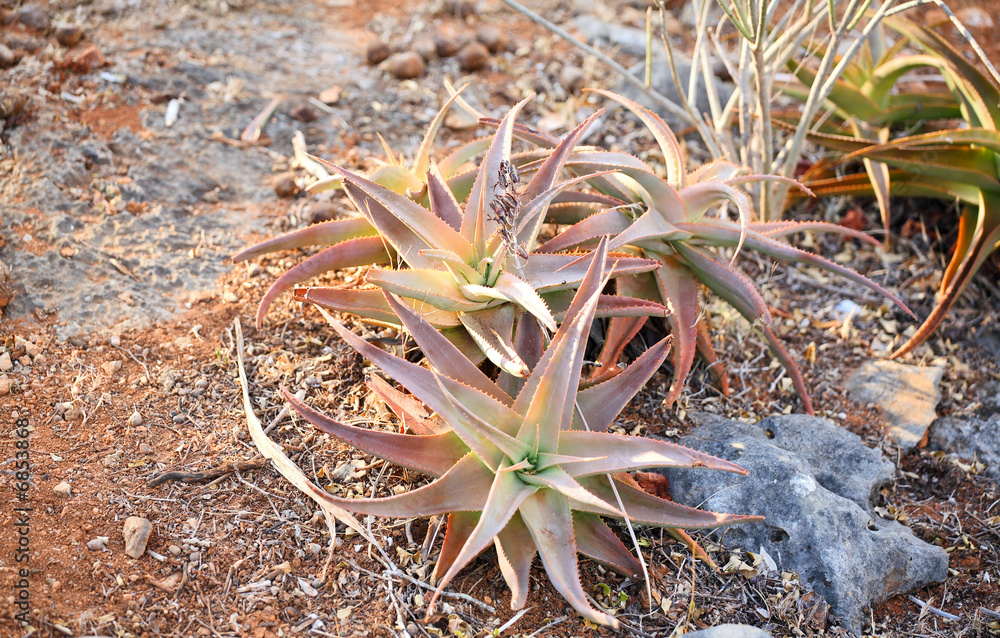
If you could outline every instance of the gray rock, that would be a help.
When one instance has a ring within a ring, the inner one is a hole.
[[[763,630],[749,625],[725,624],[685,634],[686,638],[770,638],[770,634]]]
[[[574,20],[578,30],[586,41],[603,40],[618,46],[624,51],[636,57],[646,57],[646,36],[644,30],[626,27],[605,21],[590,15],[581,15]],[[681,102],[678,90],[673,80],[666,54],[661,47],[654,42],[651,84],[653,89],[680,106]],[[658,112],[672,129],[688,125],[676,117],[665,111],[629,85],[625,84],[617,89],[627,96]],[[680,81],[686,92],[692,68],[691,60],[683,53],[675,48],[674,59]],[[695,101],[698,113],[710,113],[709,97],[704,82],[699,82],[698,93]],[[716,79],[719,103],[725,105],[735,89],[731,85]],[[638,78],[643,78],[645,64],[640,64],[629,71]]]
[[[25,5],[20,8],[17,13],[17,18],[20,23],[31,28],[44,31],[50,26],[50,18],[48,12],[38,5]]]
[[[914,366],[886,360],[867,361],[848,381],[846,387],[852,399],[861,404],[872,403],[880,407],[889,426],[888,435],[902,450],[907,451],[921,444],[925,439],[927,430],[936,417],[935,408],[940,399],[939,384],[943,374],[943,368]]]
[[[768,418],[752,425],[704,414],[697,414],[698,426],[681,443],[736,462],[749,471],[748,477],[716,472],[666,470],[675,501],[715,511],[763,515],[766,522],[734,526],[716,533],[729,545],[757,552],[762,546],[782,570],[796,571],[804,583],[829,602],[832,616],[857,633],[867,618],[864,609],[897,594],[946,578],[948,559],[944,550],[919,540],[904,525],[872,516],[871,496],[891,477],[891,468],[877,451],[865,448],[858,437],[825,419],[798,415]]]
[[[990,384],[989,392],[979,408],[971,414],[957,414],[940,418],[931,426],[929,434],[929,447],[947,452],[956,456],[968,459],[975,459],[986,464],[985,474],[1000,483],[1000,384]]]

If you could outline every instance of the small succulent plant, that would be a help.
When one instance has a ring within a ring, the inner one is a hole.
[[[391,253],[406,267],[368,269],[364,286],[300,288],[294,292],[297,299],[383,323],[398,325],[399,321],[380,291],[384,290],[402,297],[453,340],[477,363],[487,357],[506,373],[523,378],[529,369],[512,344],[516,321],[526,313],[550,331],[556,330],[556,320],[548,301],[555,305],[556,314],[565,309],[566,291],[572,291],[585,273],[586,263],[579,254],[529,254],[524,247],[533,246],[550,204],[560,193],[600,175],[589,174],[560,182],[556,180],[570,151],[595,118],[588,119],[568,135],[531,170],[531,178],[521,192],[518,188],[521,177],[511,158],[510,149],[514,120],[525,101],[513,107],[500,123],[480,167],[464,210],[432,165],[426,176],[430,209],[394,191],[330,163],[330,169],[343,177],[343,188]],[[654,302],[610,296],[601,297],[597,311],[603,316],[666,314],[666,309]],[[658,266],[653,260],[627,255],[609,256],[612,278],[651,271]]]
[[[537,332],[536,347],[521,350],[534,353],[531,374],[508,393],[488,377],[420,315],[391,293],[384,293],[387,302],[426,354],[431,370],[394,356],[359,338],[329,317],[335,329],[348,343],[402,385],[438,416],[430,421],[418,402],[381,382],[395,408],[422,420],[426,434],[399,434],[345,425],[314,411],[286,391],[285,396],[297,412],[331,436],[378,457],[434,477],[435,481],[409,492],[385,498],[339,498],[314,489],[309,493],[332,507],[358,513],[402,517],[449,514],[448,529],[434,575],[439,580],[436,595],[478,554],[492,544],[497,548],[501,571],[512,592],[512,608],[522,608],[528,594],[528,573],[536,552],[557,591],[584,617],[596,623],[617,626],[615,617],[590,606],[579,580],[577,552],[634,577],[641,566],[602,519],[607,516],[668,528],[706,528],[760,519],[701,511],[645,493],[626,472],[630,470],[669,466],[746,472],[732,463],[669,442],[606,433],[615,416],[660,365],[668,350],[666,339],[651,348],[623,372],[605,383],[578,391],[587,335],[609,273],[606,240],[598,246],[563,322],[542,353],[540,345],[545,333]]]
[[[851,236],[877,245],[876,241],[863,233],[832,224],[817,222],[751,222],[751,202],[739,186],[754,181],[784,179],[765,175],[746,175],[746,169],[726,161],[716,161],[687,173],[678,140],[658,116],[630,100],[607,91],[592,90],[618,102],[637,115],[652,132],[664,156],[667,172],[664,180],[641,160],[623,153],[584,150],[571,154],[565,165],[572,171],[594,172],[614,170],[614,174],[601,177],[593,184],[606,195],[620,199],[620,206],[610,207],[577,223],[537,249],[541,253],[593,246],[602,236],[612,236],[610,247],[658,261],[656,271],[617,279],[618,294],[662,303],[672,311],[667,317],[674,339],[673,359],[674,379],[666,400],[673,403],[679,396],[698,350],[711,362],[718,361],[700,319],[699,287],[703,284],[732,306],[761,332],[790,376],[807,412],[814,412],[801,373],[771,328],[771,312],[751,280],[730,263],[718,259],[717,248],[751,249],[777,259],[816,266],[869,287],[908,311],[903,303],[888,291],[855,271],[778,240],[801,231],[826,231]],[[608,338],[619,350],[605,348],[601,363],[615,362],[621,349],[642,325],[643,317],[629,317],[611,321]],[[726,201],[737,206],[739,222],[708,216],[708,212]]]

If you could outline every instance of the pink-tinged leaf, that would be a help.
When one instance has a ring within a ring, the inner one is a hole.
[[[413,173],[416,175],[422,175],[427,171],[430,160],[430,156],[435,138],[442,124],[449,109],[462,92],[468,85],[466,84],[456,90],[444,104],[432,120],[427,129],[416,154],[414,161]]]
[[[580,582],[577,558],[577,548],[573,533],[573,522],[568,498],[552,490],[541,490],[525,500],[521,505],[520,512],[540,554],[545,569],[553,585],[578,613],[592,622],[617,628],[619,623],[614,616],[592,609]]]
[[[298,264],[281,275],[270,287],[259,304],[256,316],[256,325],[259,330],[270,306],[279,295],[301,282],[331,270],[387,262],[390,258],[382,241],[377,237],[361,237],[346,241],[328,248]]]
[[[632,223],[632,219],[622,210],[609,209],[593,215],[577,223],[558,234],[553,238],[537,249],[539,253],[554,253],[593,242],[606,235],[615,236],[627,230]]]
[[[484,395],[479,394],[480,401],[458,400],[450,390],[469,395],[468,388],[459,382],[438,374],[436,378],[445,396],[450,402],[448,409],[441,412],[441,416],[450,423],[455,431],[476,454],[492,468],[498,468],[505,457],[509,459],[520,459],[527,458],[531,451],[530,446],[514,438],[509,432],[516,432],[519,422],[515,414],[505,411],[497,415],[483,411],[484,407],[488,409],[492,400]]]
[[[662,152],[667,170],[667,181],[679,188],[684,188],[685,171],[683,154],[676,136],[661,118],[656,114],[635,102],[618,94],[605,90],[589,88],[586,92],[593,92],[618,102],[634,113],[652,133]]]
[[[401,466],[438,477],[443,475],[469,452],[469,448],[452,432],[426,436],[399,434],[349,426],[328,417],[314,410],[297,399],[283,387],[282,394],[296,412],[316,427],[339,440],[368,453]]]
[[[698,283],[686,266],[679,264],[675,258],[663,256],[661,268],[656,273],[656,282],[662,296],[671,313],[668,317],[674,342],[671,351],[674,374],[674,378],[665,400],[666,404],[671,405],[679,398],[692,365],[696,349],[697,331],[696,326],[699,311],[698,294]]]
[[[716,260],[701,250],[678,242],[675,246],[678,256],[690,269],[701,282],[739,311],[750,323],[759,322],[769,326],[773,320],[765,301],[749,277],[725,264]]]
[[[593,192],[571,191],[565,191],[557,195],[553,200],[553,205],[565,203],[586,204],[593,204],[599,208],[612,208],[622,206],[628,203],[622,200],[599,193]],[[565,223],[560,221],[559,223]]]
[[[473,259],[471,245],[446,222],[410,199],[342,168],[335,167],[336,171],[344,176],[345,186],[349,183],[378,203],[421,240],[425,245],[417,248],[435,248],[447,250],[455,253],[468,262]],[[380,224],[373,219],[373,223],[377,228]]]
[[[529,575],[531,565],[537,550],[529,532],[519,513],[515,513],[508,523],[494,540],[496,547],[500,570],[511,592],[511,609],[516,610],[523,608],[530,588]]]
[[[826,259],[818,255],[789,245],[749,230],[745,239],[745,244],[748,248],[768,255],[775,258],[800,263],[806,263],[836,274],[867,287],[890,300],[910,315],[915,317],[910,309],[894,295],[870,279],[851,269]],[[713,225],[712,231],[716,245],[731,245],[734,238],[731,230],[726,238],[726,229]]]
[[[591,204],[579,204],[570,202],[562,203],[556,203],[554,199],[547,208],[545,216],[545,223],[564,225],[573,225],[599,212],[600,208]],[[589,249],[593,246],[587,246]]]
[[[418,435],[429,435],[438,434],[450,430],[450,426],[445,426],[438,418],[431,419],[432,415],[425,406],[411,396],[398,390],[376,375],[369,375],[366,379],[366,386],[384,401],[386,405],[402,423],[402,431],[409,430]]]
[[[513,136],[532,145],[544,148],[554,148],[558,143],[560,139],[551,134],[533,129],[521,123],[515,123],[513,127]],[[486,126],[495,127],[499,126],[500,122],[499,118],[487,117],[480,117],[479,123]]]
[[[723,159],[718,159],[702,165],[690,172],[687,177],[687,182],[692,184],[705,181],[716,180],[727,181],[732,179],[747,171],[747,168]]]
[[[480,510],[488,498],[494,475],[474,454],[468,454],[442,476],[425,486],[390,497],[380,498],[342,498],[329,495],[324,499],[351,512],[398,518],[422,517],[459,511]]]
[[[585,489],[561,466],[550,466],[533,473],[524,473],[519,476],[521,481],[536,486],[553,490],[578,503],[586,504],[593,512],[611,516],[621,517],[622,514],[618,508],[592,494]],[[540,452],[539,458],[540,462],[544,455]],[[576,464],[568,464],[567,467],[575,467]]]
[[[711,340],[705,321],[698,321],[697,343],[696,343],[698,352],[702,357],[718,382],[720,391],[725,396],[729,396],[730,392],[730,384],[728,375],[713,346]]]
[[[574,534],[577,544],[577,552],[625,576],[638,580],[642,575],[642,568],[639,562],[604,522],[599,516],[581,512],[572,512]]]
[[[663,215],[664,219],[674,224],[688,221],[687,208],[685,203],[675,188],[651,172],[627,166],[615,166],[606,168],[613,168],[623,175],[616,178],[628,185],[628,178],[640,187],[637,193],[648,208],[656,209]],[[598,165],[580,164],[578,168],[592,172],[605,168]]]
[[[529,202],[553,187],[560,171],[564,167],[566,158],[599,117],[605,113],[604,109],[600,109],[587,118],[576,127],[564,136],[540,166],[531,180],[527,185],[521,195],[523,201]]]
[[[537,319],[530,314],[522,313],[518,319],[513,340],[514,351],[524,363],[530,372],[537,364],[543,354],[543,344],[544,340],[540,325]],[[497,384],[508,396],[515,397],[520,393],[524,385],[524,378],[515,376],[501,370]]]
[[[522,271],[525,280],[532,288],[541,292],[552,292],[574,288],[587,272],[590,260],[587,255],[542,254],[533,252],[523,265]],[[615,278],[655,271],[660,266],[656,260],[619,254],[608,255],[604,266],[611,278]]]
[[[377,285],[383,289],[397,295],[429,304],[441,310],[457,312],[468,312],[486,308],[486,303],[470,301],[464,294],[452,275],[445,270],[386,270],[370,269],[366,275],[366,283]]]
[[[657,209],[650,209],[644,213],[624,230],[615,236],[610,245],[613,250],[629,244],[640,247],[645,247],[650,240],[669,241],[682,241],[690,238],[690,233],[682,230],[664,218]]]
[[[399,326],[400,320],[386,301],[383,291],[375,288],[367,289],[320,287],[296,288],[294,294],[296,301],[308,302],[329,310],[349,313],[384,325]],[[461,326],[456,313],[439,310],[426,304],[416,302],[415,311],[434,327],[440,330]]]
[[[743,248],[744,239],[753,213],[750,201],[745,193],[722,182],[705,182],[694,184],[683,190],[680,194],[688,208],[689,221],[696,222],[706,213],[709,208],[715,205],[721,200],[727,200],[733,202],[737,207],[740,223],[741,234],[733,256],[734,260]]]
[[[510,160],[510,152],[513,124],[518,113],[531,98],[527,98],[512,107],[501,121],[479,169],[478,175],[469,196],[460,234],[473,246],[478,256],[484,256],[485,241],[496,229],[497,223],[488,219],[487,202],[499,188],[499,177],[501,162]]]
[[[252,259],[261,255],[273,252],[316,245],[334,245],[352,239],[377,235],[377,232],[365,218],[350,218],[319,223],[266,240],[242,251],[232,258],[234,263]]]
[[[769,223],[752,223],[750,227],[753,231],[772,238],[784,237],[801,232],[824,232],[837,234],[859,240],[873,246],[879,246],[881,242],[865,232],[844,225],[815,221],[784,221]],[[708,221],[685,228],[698,237],[701,225],[711,225]]]
[[[440,265],[452,275],[453,279],[457,282],[480,284],[485,283],[485,279],[476,269],[469,265],[456,254],[450,251],[435,249],[425,249],[420,251],[421,256],[438,260]]]
[[[346,342],[400,383],[416,397],[444,419],[466,443],[486,460],[496,456],[488,450],[482,439],[476,437],[479,424],[470,420],[453,406],[457,402],[478,415],[489,415],[492,425],[502,428],[509,428],[506,433],[513,434],[520,423],[520,417],[503,404],[477,390],[388,353],[359,338],[334,320],[331,325]],[[494,459],[497,465],[500,460]]]
[[[446,180],[448,188],[452,191],[457,201],[461,202],[466,200],[473,189],[475,181],[479,173],[475,168],[461,172],[451,177]],[[444,174],[444,168],[442,165],[441,169]]]
[[[786,370],[799,396],[803,403],[803,408],[807,414],[814,415],[815,412],[801,373],[797,365],[788,353],[777,336],[769,326],[763,325],[760,327],[765,338],[768,342],[771,350]]]
[[[436,248],[423,240],[386,207],[350,181],[346,180],[342,183],[344,190],[355,206],[378,231],[385,244],[392,247],[403,261],[412,268],[439,268],[438,264],[435,260],[420,256],[420,250]]]
[[[451,566],[461,550],[465,545],[469,536],[478,523],[480,516],[480,511],[468,512],[453,512],[448,515],[447,529],[443,545],[432,575],[433,579],[438,580]]]
[[[604,342],[595,369],[585,383],[591,385],[612,378],[621,372],[618,363],[621,355],[625,348],[646,323],[649,317],[657,315],[665,317],[670,313],[667,308],[656,302],[642,300],[642,303],[661,308],[663,312],[652,313],[648,312],[643,315],[616,317],[608,323]]]
[[[387,292],[385,296],[389,306],[413,337],[432,366],[440,373],[453,379],[458,380],[506,405],[511,405],[514,401],[502,391],[474,364],[457,348],[410,307]]]
[[[588,428],[595,432],[605,432],[613,420],[662,364],[670,350],[671,346],[669,338],[664,338],[645,352],[623,371],[612,378],[580,392],[577,396],[577,403]],[[578,418],[574,418],[573,430],[584,429],[582,421]]]
[[[462,218],[462,211],[453,193],[444,180],[436,164],[432,164],[427,172],[427,180],[429,200],[431,211],[443,220],[456,231],[460,231]]]
[[[651,316],[667,317],[669,310],[660,303],[637,298],[602,294],[599,298],[594,318],[647,318]],[[542,296],[559,324],[566,319],[566,311],[572,302],[574,294],[570,289],[551,293],[547,293]],[[588,383],[594,381],[590,379]]]
[[[711,469],[746,474],[746,470],[733,463],[717,457],[667,441],[592,431],[574,431],[561,432],[559,443],[559,454],[569,456],[581,456],[594,455],[597,450],[602,457],[588,461],[566,465],[565,470],[570,476],[577,478],[591,475],[660,467],[685,467]]]
[[[463,568],[492,542],[495,537],[504,529],[517,511],[519,506],[529,497],[536,492],[537,488],[527,485],[521,481],[515,472],[498,472],[495,477],[478,523],[448,570],[441,579],[429,603],[428,614],[432,610],[436,600],[444,588],[454,577]]]
[[[538,235],[543,224],[549,204],[558,194],[582,182],[591,180],[602,175],[609,175],[610,171],[591,173],[564,181],[533,198],[524,205],[520,213],[520,218],[517,225],[517,234],[518,242],[529,252],[534,250]]]
[[[443,177],[451,183],[452,178],[456,176],[459,170],[476,156],[488,149],[493,136],[486,136],[461,145],[437,164]],[[476,172],[469,172],[470,178],[468,182],[470,189]],[[461,202],[464,198],[456,194],[457,199]]]
[[[605,238],[594,252],[589,269],[581,281],[577,294],[567,313],[571,319],[561,325],[539,363],[531,373],[522,392],[515,401],[514,411],[526,417],[517,438],[525,442],[534,441],[535,447],[543,451],[552,451],[556,448],[559,430],[569,428],[572,421],[573,405],[578,384],[586,340],[600,293],[606,282],[604,266],[607,258],[607,242]]]
[[[759,516],[744,516],[706,511],[686,506],[648,494],[642,489],[613,477],[616,487],[629,520],[636,523],[661,527],[698,528],[708,528],[764,520]],[[580,483],[589,491],[604,500],[616,502],[607,475],[580,478]],[[573,503],[574,509],[592,513],[599,513],[582,504]]]
[[[463,313],[458,316],[472,338],[487,356],[492,361],[502,370],[514,376],[524,377],[531,371],[518,355],[511,341],[515,309],[512,305],[506,304],[497,307],[470,313]]]

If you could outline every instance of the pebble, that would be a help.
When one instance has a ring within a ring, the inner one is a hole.
[[[85,543],[89,550],[96,551],[102,551],[106,550],[106,544],[110,538],[107,537],[97,537]]]
[[[223,293],[222,298],[225,303],[236,303],[239,299],[237,295],[233,292],[228,290]]]
[[[248,275],[251,277],[257,276],[263,271],[260,265],[256,263],[251,263],[248,267]]]
[[[63,481],[53,487],[53,491],[57,494],[65,496],[70,496],[72,493],[72,489],[69,483]]]
[[[32,362],[30,357],[26,355],[19,357],[18,361],[21,365],[26,367],[31,365]]]
[[[7,372],[13,368],[13,364],[9,353],[5,352],[0,356],[0,371]]]
[[[310,224],[329,221],[336,217],[336,209],[330,202],[318,201],[312,203],[304,209],[300,215],[301,220],[306,224]]]
[[[130,417],[128,422],[130,426],[136,427],[142,424],[143,420],[142,416],[138,411],[134,411]]]
[[[34,357],[34,362],[39,365],[42,365],[47,362],[47,357],[43,354],[39,354]]]
[[[304,123],[308,123],[316,121],[319,117],[319,115],[313,107],[306,103],[302,102],[293,107],[288,113],[291,118]]]
[[[177,414],[172,417],[173,424],[182,424],[186,422],[187,418],[186,414]]]
[[[452,57],[458,53],[460,47],[458,39],[452,34],[448,33],[440,33],[434,37],[434,42],[437,55],[442,58]]]
[[[387,43],[380,41],[375,41],[368,45],[366,52],[366,58],[370,64],[375,65],[380,63],[387,59],[392,53],[392,49]]]
[[[429,63],[437,58],[437,48],[435,42],[429,38],[419,38],[414,40],[411,47],[413,51],[419,55],[425,62]]]
[[[412,79],[418,77],[424,73],[426,66],[423,58],[416,53],[409,51],[397,55],[393,58],[392,65],[392,74],[399,79]]]
[[[289,173],[280,174],[275,180],[274,185],[274,190],[278,197],[285,198],[289,198],[293,197],[298,193],[299,189],[293,174]]]
[[[26,353],[33,358],[38,356],[42,352],[42,348],[36,344],[29,342],[25,344]]]
[[[151,446],[144,442],[139,445],[140,453],[147,454],[153,454],[155,451]]]
[[[319,100],[324,103],[330,105],[337,103],[340,99],[342,90],[340,86],[335,85],[319,93]]]
[[[55,36],[58,42],[63,46],[68,48],[77,44],[82,38],[84,34],[83,30],[80,26],[74,25],[68,25],[57,28],[55,32]]]
[[[8,68],[14,66],[19,60],[15,52],[5,45],[0,42],[0,68]]]
[[[63,413],[63,417],[67,422],[79,420],[83,418],[83,413],[81,409],[75,406],[71,406]]]
[[[114,347],[120,347],[121,343],[121,338],[117,335],[112,335],[109,340],[110,345]]]
[[[123,526],[123,535],[125,543],[125,553],[131,557],[137,559],[141,557],[145,552],[149,537],[152,530],[152,524],[148,519],[139,517],[132,516],[127,518]]]
[[[476,39],[488,49],[490,53],[496,54],[504,50],[508,47],[509,40],[505,31],[495,26],[483,26],[476,32]]]
[[[111,376],[121,370],[122,363],[119,359],[114,361],[108,361],[102,364],[101,366],[104,371],[107,375]]]
[[[42,30],[46,30],[50,25],[50,18],[48,13],[42,7],[35,5],[25,5],[20,8],[17,13],[18,21],[22,24],[31,28]]]
[[[203,554],[199,551],[192,551],[189,556],[189,560],[194,563],[200,562]]]
[[[10,379],[5,376],[0,377],[0,396],[5,396],[10,393],[12,385]]]
[[[209,383],[210,382],[206,379],[203,378],[196,380],[195,387],[199,389],[204,389],[208,387]]]
[[[586,80],[584,73],[579,67],[572,65],[565,65],[560,74],[560,82],[567,92],[573,94],[578,94],[584,87]]]
[[[179,557],[182,553],[182,549],[176,545],[170,545],[167,549],[168,552],[175,557]]]
[[[475,15],[476,11],[476,5],[474,0],[446,0],[444,7],[445,11],[463,19]]]
[[[485,65],[489,58],[489,53],[486,47],[477,41],[466,45],[457,53],[458,62],[463,72],[471,72],[479,70]]]

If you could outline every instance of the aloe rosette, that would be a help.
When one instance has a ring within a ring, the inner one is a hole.
[[[969,127],[906,136],[876,144],[860,138],[818,134],[812,136],[814,141],[842,152],[844,162],[856,159],[881,163],[890,168],[886,173],[887,193],[938,198],[961,203],[959,231],[952,256],[943,276],[935,304],[928,316],[909,339],[889,356],[895,358],[912,351],[931,336],[988,257],[1000,248],[1000,98],[1000,87],[995,80],[967,60],[940,35],[911,21],[894,16],[885,23],[926,51],[920,58],[941,71]],[[844,177],[819,180],[810,183],[817,193],[825,195],[868,194],[873,190],[865,175],[849,175]]]
[[[524,246],[533,246],[550,204],[559,194],[600,175],[588,174],[564,181],[556,181],[570,152],[598,114],[572,131],[529,172],[533,175],[521,193],[511,189],[509,171],[513,123],[524,102],[515,106],[499,124],[463,208],[432,166],[427,176],[429,210],[406,196],[330,163],[330,170],[342,176],[344,191],[378,234],[377,239],[398,258],[400,268],[370,268],[365,275],[366,286],[296,288],[295,298],[385,324],[400,325],[395,312],[382,295],[383,290],[402,297],[458,345],[476,363],[487,357],[508,374],[524,377],[529,369],[512,342],[519,318],[528,316],[551,332],[566,309],[567,299],[586,271],[586,262],[580,254],[553,254],[519,253]],[[666,315],[664,306],[645,300],[604,294],[599,300],[598,313],[602,316]],[[655,261],[631,255],[609,255],[608,260],[612,278],[646,272],[658,267]],[[500,220],[488,212],[503,204],[509,212],[506,239]]]
[[[385,298],[430,361],[431,370],[394,356],[361,339],[330,318],[340,337],[412,393],[416,400],[384,384],[399,411],[429,416],[416,399],[438,415],[424,424],[427,434],[401,434],[344,425],[311,409],[285,391],[286,398],[299,414],[333,437],[380,458],[435,477],[431,484],[388,498],[340,498],[312,489],[311,495],[332,507],[357,513],[397,517],[449,514],[447,534],[433,575],[439,581],[436,595],[474,558],[491,544],[496,545],[501,571],[512,592],[511,608],[523,608],[528,594],[528,572],[537,553],[554,586],[581,615],[596,623],[617,626],[615,617],[590,606],[579,579],[577,552],[623,573],[637,577],[641,566],[601,517],[621,518],[678,532],[683,528],[706,528],[756,520],[760,518],[708,512],[676,504],[644,492],[626,472],[635,469],[671,466],[746,472],[735,464],[672,443],[605,432],[619,411],[657,369],[668,351],[666,339],[655,345],[613,379],[579,392],[578,388],[588,332],[609,274],[605,242],[599,246],[563,322],[545,349],[523,349],[537,353],[529,376],[506,390],[495,383],[405,302],[387,292]]]
[[[655,271],[617,279],[618,294],[662,303],[671,311],[667,318],[674,338],[672,357],[675,378],[666,399],[670,403],[678,398],[698,350],[713,364],[717,359],[700,316],[699,289],[703,284],[758,328],[790,376],[807,412],[814,412],[801,373],[771,327],[771,314],[762,296],[749,277],[719,257],[718,248],[750,249],[777,259],[815,266],[869,287],[906,310],[905,305],[891,293],[855,271],[780,240],[802,231],[835,232],[877,245],[876,241],[863,233],[824,222],[753,222],[750,199],[739,187],[753,181],[784,179],[772,176],[747,174],[746,169],[726,161],[716,161],[687,173],[677,138],[658,116],[630,100],[606,91],[592,91],[618,102],[637,115],[654,135],[666,162],[666,179],[660,177],[640,159],[623,153],[587,151],[571,154],[566,166],[572,170],[588,172],[616,170],[593,185],[603,192],[621,200],[621,206],[611,207],[578,222],[537,249],[543,253],[591,246],[605,235],[611,236],[610,249],[628,251],[659,263]],[[604,349],[601,370],[610,370],[620,351],[646,320],[642,317],[624,317],[612,320],[607,341],[616,347]],[[726,201],[736,206],[739,222],[707,215]]]

